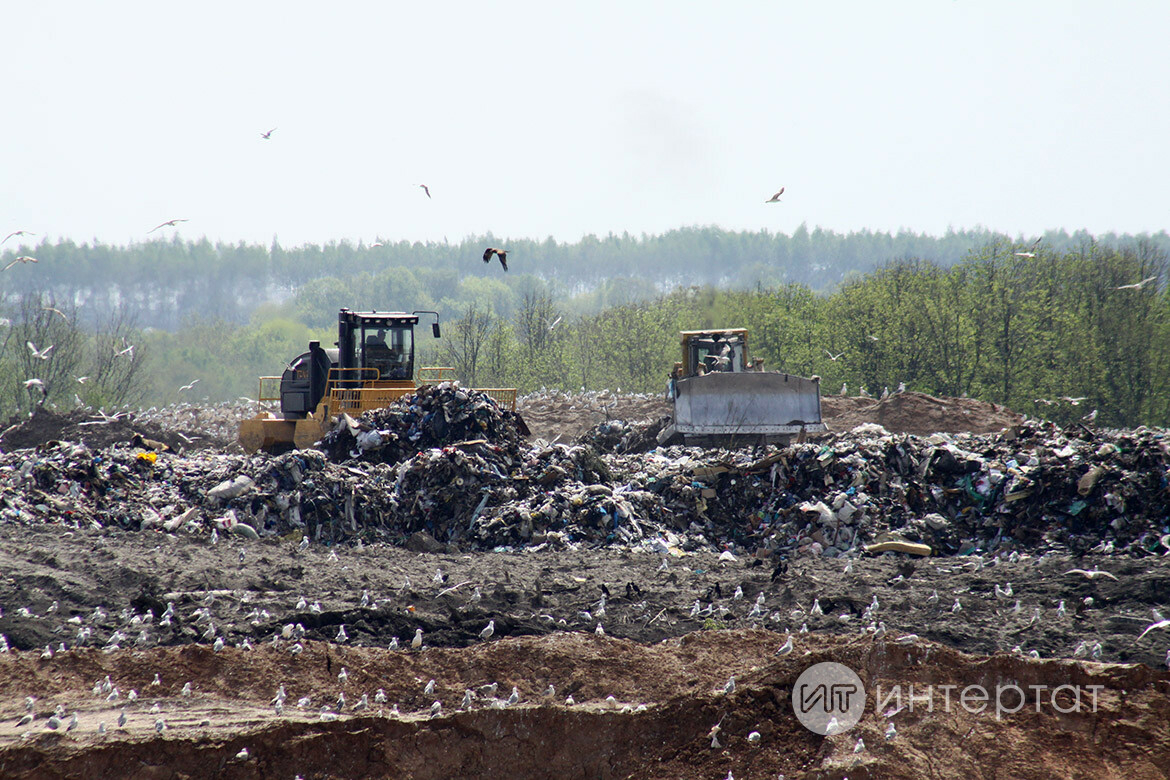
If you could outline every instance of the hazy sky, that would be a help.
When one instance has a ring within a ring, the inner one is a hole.
[[[658,233],[690,224],[790,232],[801,223],[837,230],[906,228],[934,233],[980,225],[1016,235],[1056,228],[1138,232],[1170,229],[1170,60],[1166,46],[1170,1],[972,0],[716,3],[667,2],[513,3],[338,2],[5,2],[0,10],[2,117],[0,121],[0,234],[22,228],[49,237],[120,244],[170,234],[170,228],[146,235],[159,222],[182,217],[181,237],[268,243],[276,235],[284,246],[344,239],[459,240],[473,233],[576,241],[584,233]],[[788,188],[780,205],[763,203],[780,186]]]

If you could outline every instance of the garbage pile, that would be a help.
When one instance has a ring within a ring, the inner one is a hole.
[[[581,436],[578,441],[592,446],[601,453],[645,453],[657,447],[657,435],[671,420],[671,416],[661,416],[654,420],[647,422],[631,422],[623,420],[612,420],[599,423]]]
[[[634,452],[635,426],[612,426],[575,444],[523,444],[500,408],[458,388],[436,386],[405,402],[339,428],[319,450],[253,456],[158,451],[142,440],[98,448],[61,440],[0,454],[0,522],[107,526],[172,533],[232,533],[247,537],[304,535],[317,542],[380,541],[402,544],[421,535],[462,550],[577,544],[639,546],[657,551],[733,548],[759,555],[857,555],[870,543],[891,539],[923,543],[942,555],[999,549],[1127,552],[1142,555],[1170,552],[1170,436],[1163,430],[1094,431],[1029,421],[995,434],[894,435],[871,423],[816,443],[731,450],[673,447]],[[360,438],[376,433],[379,445],[362,447]]]
[[[449,381],[434,385],[425,385],[384,408],[368,411],[356,420],[343,414],[336,428],[325,436],[320,445],[334,462],[360,460],[376,463],[397,464],[425,450],[458,442],[482,439],[513,454],[519,451],[521,436],[516,414],[500,408],[492,398],[485,393],[463,388]]]

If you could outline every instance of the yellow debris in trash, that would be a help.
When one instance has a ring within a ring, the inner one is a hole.
[[[157,461],[157,457],[158,457],[156,452],[145,452],[136,454],[139,461],[144,461],[149,463],[153,465]]]
[[[899,552],[923,556],[930,556],[932,553],[932,548],[926,544],[914,543],[901,540],[889,540],[865,546],[865,551],[874,554],[890,551]]]

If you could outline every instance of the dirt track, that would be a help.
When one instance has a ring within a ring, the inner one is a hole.
[[[0,631],[14,650],[0,656],[0,777],[534,777],[758,778],[793,777],[1165,777],[1170,761],[1170,674],[1164,671],[1170,628],[1137,637],[1170,599],[1170,558],[1121,556],[909,559],[863,557],[854,561],[802,556],[778,573],[749,557],[727,562],[711,552],[666,558],[614,548],[458,554],[418,552],[384,545],[299,548],[295,540],[224,538],[214,544],[203,534],[0,525]],[[997,718],[993,712],[867,709],[860,725],[826,738],[802,728],[792,712],[793,683],[803,670],[824,659],[844,663],[860,674],[870,695],[882,686],[1100,685],[1097,710],[1062,714],[1048,703]],[[991,405],[910,395],[888,400],[826,398],[826,414],[898,428],[926,419],[923,409],[975,429],[1015,416]],[[580,410],[562,409],[537,422],[567,428]],[[288,694],[279,715],[271,702],[281,684]],[[59,706],[67,714],[55,730],[47,722]],[[20,726],[29,695],[35,720]],[[469,710],[459,708],[467,688],[476,692]],[[409,648],[417,628],[423,630],[423,648]],[[478,636],[490,619],[495,632],[487,642]],[[790,635],[793,652],[774,655]],[[520,701],[502,706],[515,685]],[[1109,572],[1088,578],[1072,569]],[[721,693],[733,674],[736,692]],[[226,643],[216,652],[209,635]]]

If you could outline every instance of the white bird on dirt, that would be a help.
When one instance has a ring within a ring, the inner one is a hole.
[[[344,708],[346,703],[346,699],[343,692],[339,692],[339,695],[335,705],[335,710],[340,713]]]
[[[192,696],[192,682],[187,682],[183,687],[180,692],[182,696],[187,697]]]
[[[479,632],[479,638],[483,641],[489,640],[494,633],[494,618]]]
[[[423,632],[421,628],[417,628],[411,643],[411,648],[417,650],[422,647],[423,641]]]
[[[737,585],[736,589],[733,594],[733,600],[739,600],[743,598],[744,594],[742,586]]]
[[[575,701],[574,696],[570,695],[566,697],[565,702],[564,701],[565,706],[570,707],[575,705]]]
[[[161,733],[165,731],[166,727],[165,720],[161,717],[155,720],[155,728],[156,732]]]
[[[97,732],[99,734],[105,734],[107,730],[105,722],[103,721],[98,723]]]
[[[734,675],[732,675],[724,686],[723,691],[724,694],[729,694],[733,693],[736,689],[736,683]]]
[[[71,716],[69,723],[66,728],[66,732],[73,731],[77,727],[78,723],[78,717],[75,711]]]
[[[18,728],[22,727],[31,723],[35,720],[35,715],[31,713],[27,713],[18,721],[17,726]]]
[[[598,622],[594,633],[598,636],[605,636],[606,634],[604,629],[602,623]]]
[[[1066,606],[1064,600],[1060,600],[1057,610],[1058,616],[1062,617],[1066,616],[1067,612]]]
[[[957,597],[952,605],[951,612],[956,614],[962,610],[962,605],[959,599]]]
[[[336,637],[336,641],[340,643],[344,643],[348,640],[348,636],[345,630],[345,625],[341,623],[338,633]]]
[[[776,651],[775,655],[782,656],[789,654],[794,650],[794,644],[793,637],[789,634],[784,644]]]
[[[323,610],[319,602],[320,601],[314,601],[309,607],[309,611],[314,614],[321,614]]]
[[[300,544],[298,546],[298,552],[304,552],[308,547],[310,543],[308,535],[302,537]]]
[[[751,731],[747,736],[747,740],[750,744],[754,745],[758,745],[762,738],[760,732],[756,731]]]
[[[1004,599],[1009,598],[1013,595],[1013,590],[1010,582],[1009,581],[1003,589],[997,583],[994,588],[996,598]]]
[[[128,720],[125,710],[121,710],[117,722],[119,728],[123,728]]]
[[[343,667],[340,671],[338,675],[338,679],[339,683],[343,686],[347,684],[349,678],[348,674],[347,669]]]
[[[436,681],[432,678],[426,685],[423,692],[425,696],[430,696],[434,693],[436,685]]]
[[[361,698],[353,707],[354,712],[366,710],[369,706],[368,694],[363,693]]]
[[[465,689],[465,693],[459,708],[466,710],[471,708],[473,697],[473,692],[469,689]]]
[[[213,645],[214,652],[219,652],[223,650],[225,645],[224,638],[223,640],[223,636],[217,637]]]
[[[439,585],[443,585],[446,581],[446,577],[442,572],[441,568],[438,568],[433,578],[434,584]]]
[[[394,636],[388,646],[388,650],[396,650],[399,648],[399,644],[398,637]]]
[[[506,702],[509,707],[518,703],[520,699],[520,695],[517,687],[515,685],[512,690],[511,694]]]
[[[298,700],[297,705],[298,708],[303,710],[309,708],[311,705],[311,697],[305,696]]]
[[[810,609],[810,614],[817,615],[824,615],[823,610],[819,602],[819,599],[815,599]]]
[[[436,701],[431,705],[430,712],[430,718],[436,718],[441,714],[441,710],[442,706],[441,701]]]
[[[360,607],[364,608],[370,606],[370,596],[368,590],[363,590],[361,599],[360,603]]]

